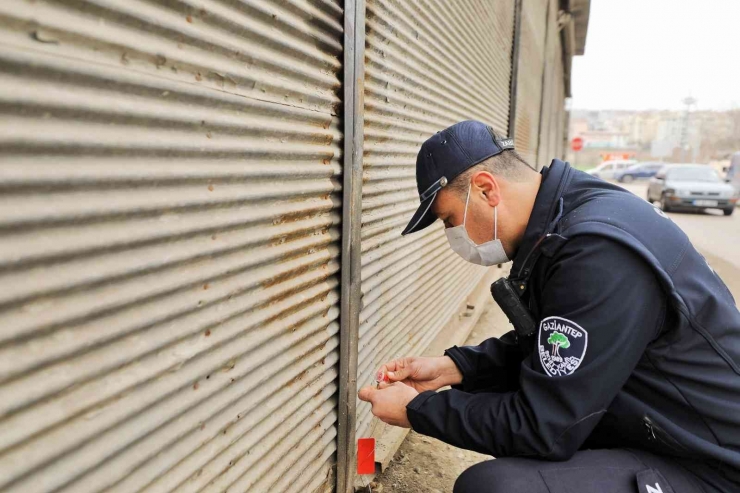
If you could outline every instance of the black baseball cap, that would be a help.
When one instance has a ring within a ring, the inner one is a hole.
[[[432,224],[437,219],[431,210],[431,206],[438,192],[456,177],[471,167],[508,149],[514,149],[513,139],[499,137],[490,126],[476,120],[467,120],[455,124],[433,135],[423,143],[417,156],[416,167],[417,188],[420,199],[420,205],[402,233],[403,236],[421,230]]]

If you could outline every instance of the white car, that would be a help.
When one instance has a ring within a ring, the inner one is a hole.
[[[732,186],[724,182],[714,169],[706,165],[694,164],[665,165],[650,181],[646,197],[649,202],[660,201],[661,209],[666,212],[679,209],[690,210],[721,209],[726,217],[733,214],[738,199]]]
[[[637,160],[612,160],[608,161],[605,161],[595,168],[590,169],[585,171],[590,175],[607,180],[614,179],[615,173],[620,172],[637,163]]]

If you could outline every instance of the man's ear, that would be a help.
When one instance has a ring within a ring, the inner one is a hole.
[[[476,187],[485,197],[489,205],[493,207],[497,206],[500,200],[500,189],[497,177],[486,171],[480,171],[473,176],[472,181]]]

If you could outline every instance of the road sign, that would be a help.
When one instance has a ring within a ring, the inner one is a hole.
[[[572,139],[571,143],[571,147],[574,152],[578,152],[578,151],[582,150],[584,143],[583,139],[580,137],[576,137]]]

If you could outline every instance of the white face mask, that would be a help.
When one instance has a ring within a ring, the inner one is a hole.
[[[471,240],[465,227],[469,200],[472,183],[471,183],[467,194],[463,224],[455,227],[444,229],[451,248],[461,257],[465,260],[472,263],[484,266],[489,266],[509,262],[508,258],[501,242],[497,237],[497,207],[494,207],[494,239],[483,244],[477,245]]]

